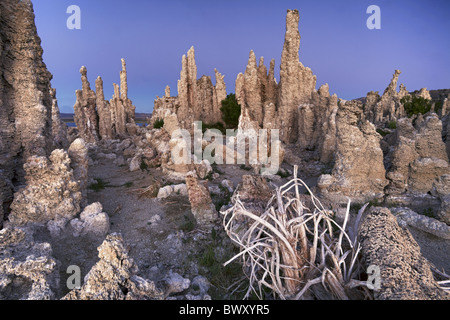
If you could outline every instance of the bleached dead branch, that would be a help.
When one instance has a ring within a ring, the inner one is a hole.
[[[325,209],[320,201],[303,181],[297,177],[298,168],[294,166],[294,178],[277,189],[262,214],[248,210],[240,199],[239,193],[232,197],[233,206],[227,210],[222,212],[225,229],[228,235],[241,248],[241,252],[228,261],[224,265],[240,258],[243,263],[244,271],[249,280],[249,287],[245,299],[253,292],[261,299],[263,298],[263,287],[268,288],[281,299],[301,299],[312,298],[317,285],[321,290],[331,294],[330,298],[349,299],[348,291],[358,286],[363,287],[367,294],[366,282],[356,279],[360,271],[359,257],[360,245],[357,239],[358,223],[367,205],[362,208],[358,214],[355,226],[346,231],[350,213],[350,199],[348,203],[343,225],[339,225],[333,218],[333,212]],[[308,190],[312,205],[309,209],[301,198],[299,190],[303,186]]]

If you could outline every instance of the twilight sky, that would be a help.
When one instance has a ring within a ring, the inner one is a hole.
[[[177,94],[177,83],[181,69],[181,58],[191,46],[195,47],[198,76],[210,75],[214,83],[214,67],[224,75],[228,93],[234,92],[237,73],[245,71],[250,50],[254,50],[257,57],[264,56],[267,68],[272,57],[276,60],[276,76],[278,82],[281,56],[284,41],[286,9],[298,9],[300,13],[300,61],[317,75],[317,87],[328,82],[331,94],[336,93],[339,98],[350,99],[362,97],[370,90],[383,92],[390,80],[395,69],[401,69],[399,83],[404,83],[410,92],[425,87],[430,90],[450,88],[450,18],[450,0],[320,0],[316,1],[304,0],[164,0],[33,0],[37,27],[44,51],[44,61],[53,75],[52,86],[57,89],[57,96],[61,112],[73,112],[76,90],[81,88],[79,68],[86,65],[91,88],[95,89],[95,79],[100,75],[104,80],[105,98],[109,100],[113,93],[113,83],[119,83],[120,59],[124,57],[127,61],[129,96],[139,112],[152,112],[155,96],[163,96],[165,86],[170,85],[173,96]],[[70,5],[78,5],[81,10],[81,30],[70,30],[65,26],[69,15],[65,12]],[[365,24],[370,15],[365,12],[369,5],[378,5],[381,10],[381,30],[369,30]]]

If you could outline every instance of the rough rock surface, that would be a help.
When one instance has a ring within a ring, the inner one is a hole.
[[[254,211],[254,210],[263,212],[267,204],[272,196],[272,191],[264,177],[251,175],[242,175],[242,181],[237,187],[235,191],[235,195],[239,195],[239,199],[240,199],[247,209]]]
[[[389,183],[385,177],[385,168],[383,162],[383,153],[380,147],[381,136],[376,131],[374,125],[367,121],[358,126],[358,123],[362,113],[362,103],[359,101],[350,101],[342,103],[337,113],[336,157],[332,175],[324,175],[319,179],[318,186],[323,195],[337,201],[347,201],[347,197],[351,197],[354,202],[362,202],[374,199],[378,199],[384,196],[384,187]]]
[[[91,90],[87,75],[87,69],[83,66],[80,70],[82,82],[82,90],[76,90],[76,102],[74,106],[75,113],[74,118],[79,132],[79,136],[84,139],[86,143],[96,143],[101,139],[108,140],[116,137],[125,138],[132,133],[136,133],[135,114],[135,107],[132,102],[128,97],[128,91],[126,63],[122,58],[122,69],[120,73],[120,86],[114,83],[114,95],[110,101],[105,101],[104,94],[102,77],[97,77],[95,85],[97,93]]]
[[[113,139],[115,135],[115,129],[112,123],[112,118],[111,107],[108,101],[106,101],[104,96],[103,81],[100,75],[96,80],[95,84],[96,88],[96,104],[98,116],[99,126],[99,134],[102,139]]]
[[[450,113],[449,113],[444,117],[442,119],[443,128],[442,133],[443,141],[445,142],[447,155],[449,158],[450,160]],[[448,109],[450,112],[450,105]]]
[[[402,83],[398,92],[397,91],[397,85],[399,76],[402,72],[399,70],[395,70],[392,80],[381,97],[375,92],[372,91],[367,94],[363,115],[365,120],[368,120],[375,124],[380,124],[389,121],[394,121],[405,116],[405,111],[403,105],[400,100],[405,96],[409,94]]]
[[[55,144],[53,132],[62,133],[58,128],[59,122],[53,125],[53,119],[58,117],[55,101],[52,95],[50,82],[52,75],[47,69],[42,57],[43,52],[34,22],[35,18],[31,1],[7,0],[0,2],[0,143],[0,198],[2,202],[0,206],[6,209],[13,198],[14,187],[23,183],[25,174],[22,167],[29,156],[48,156]]]
[[[136,275],[138,270],[133,260],[129,257],[128,250],[120,234],[114,233],[107,236],[106,240],[98,248],[100,261],[95,264],[85,278],[84,283],[80,289],[73,290],[63,297],[63,300],[157,300],[162,299],[163,295],[155,286],[153,282],[142,278]]]
[[[72,168],[70,166],[70,158],[65,150],[57,149],[52,152],[49,159],[35,156],[30,157],[24,167],[26,174],[26,186],[22,188],[15,194],[13,203],[11,205],[11,213],[8,219],[12,225],[19,226],[25,225],[31,223],[46,224],[51,222],[51,229],[62,229],[70,219],[74,218],[76,214],[80,212],[82,196],[79,183],[75,180]]]
[[[82,89],[76,91],[76,101],[74,107],[74,120],[79,131],[79,136],[88,143],[95,143],[99,140],[98,129],[98,117],[96,107],[96,93],[91,88],[87,76],[87,68],[84,66],[80,69],[82,85]]]
[[[205,123],[212,124],[222,121],[221,110],[221,103],[227,96],[224,76],[214,69],[216,85],[214,86],[210,76],[204,75],[197,80],[197,68],[195,58],[195,50],[192,46],[187,54],[182,56],[182,68],[178,82],[178,97],[170,97],[170,90],[166,90],[164,97],[156,99],[154,103],[154,110],[152,115],[153,123],[158,119],[163,119],[172,114],[176,114],[178,119],[180,128],[189,130],[193,129],[193,125],[194,121],[201,121]]]
[[[191,205],[191,210],[197,222],[201,226],[210,226],[214,224],[219,218],[216,210],[207,187],[197,180],[195,173],[191,172],[186,175],[186,184]]]
[[[391,208],[392,213],[396,216],[398,221],[401,226],[409,225],[423,231],[444,239],[450,239],[450,226],[433,218],[423,215],[419,214],[408,208],[403,207]]]
[[[77,218],[70,221],[70,225],[71,225],[74,231],[74,236],[83,236],[88,234],[99,237],[105,237],[109,231],[110,227],[109,217],[107,213],[103,212],[103,208],[100,202],[96,202],[86,207],[80,215],[79,219]]]
[[[52,133],[54,141],[54,147],[57,148],[68,149],[69,143],[67,137],[67,125],[61,120],[59,106],[58,108],[58,103],[56,97],[56,89],[51,88],[50,93],[52,100]]]
[[[440,289],[433,277],[428,261],[421,254],[420,247],[409,232],[399,226],[395,218],[387,208],[372,208],[363,221],[359,231],[359,237],[362,247],[362,256],[366,266],[374,265],[380,267],[381,285],[381,289],[375,292],[375,299],[380,300],[427,300],[450,299],[449,294]]]
[[[299,12],[296,10],[288,10],[286,18],[286,29],[285,40],[282,54],[280,72],[280,79],[278,95],[278,102],[277,106],[279,111],[280,122],[280,135],[282,142],[287,143],[294,142],[297,138],[297,109],[300,104],[305,103],[309,103],[312,93],[315,89],[317,79],[313,74],[310,68],[304,67],[299,60],[300,37],[299,28]]]
[[[88,149],[84,141],[80,137],[71,144],[68,150],[68,154],[70,158],[71,162],[71,167],[73,170],[73,175],[74,179],[78,182],[82,196],[82,201],[81,203],[82,207],[86,206],[87,202],[88,173],[89,164]]]
[[[386,191],[388,195],[388,201],[392,203],[396,203],[400,201],[415,203],[415,206],[421,207],[428,206],[433,197],[437,198],[444,202],[446,196],[450,195],[450,190],[443,188],[437,188],[441,191],[432,193],[434,184],[439,184],[441,177],[450,173],[450,167],[445,145],[441,138],[442,134],[442,123],[434,112],[424,116],[423,121],[416,121],[415,126],[412,123],[412,119],[403,118],[398,121],[394,144],[390,151],[387,178],[391,181]],[[445,213],[443,213],[441,219],[445,220]]]
[[[313,155],[312,159],[318,159],[323,163],[331,163],[334,159],[334,153],[336,145],[336,116],[338,108],[338,99],[336,95],[330,96],[328,84],[320,87],[318,91],[313,91],[311,99],[311,103],[301,105],[298,109],[298,137],[297,144],[302,151],[312,151]]]
[[[49,243],[35,242],[32,237],[30,232],[24,229],[8,227],[0,230],[0,300],[47,300],[54,299],[56,288],[59,283],[58,269],[57,262],[52,256],[52,249]]]

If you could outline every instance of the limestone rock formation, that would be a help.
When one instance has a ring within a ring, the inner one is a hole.
[[[442,126],[443,124],[442,134],[443,140],[445,143],[447,155],[449,158],[450,160],[450,113],[449,113],[444,117],[442,119]]]
[[[281,140],[285,143],[295,142],[297,138],[297,109],[300,104],[309,103],[312,93],[315,89],[317,79],[313,74],[310,68],[304,67],[299,60],[300,34],[298,29],[299,23],[299,12],[296,10],[288,10],[286,18],[286,28],[285,41],[282,53],[280,72],[280,79],[278,95],[278,108],[280,120],[280,134]]]
[[[399,203],[408,205],[412,204],[420,210],[427,208],[434,203],[433,198],[436,197],[442,201],[450,192],[450,190],[444,191],[439,194],[431,195],[433,189],[433,185],[437,183],[442,176],[450,173],[450,167],[445,145],[441,138],[442,134],[442,124],[436,113],[430,113],[424,117],[423,121],[416,121],[415,126],[412,123],[412,119],[403,118],[398,121],[394,144],[390,151],[387,178],[391,181],[386,191],[388,195],[387,200],[391,203]]]
[[[255,211],[255,210],[261,214],[264,210],[267,204],[272,196],[272,191],[269,186],[266,179],[260,176],[244,175],[242,177],[242,181],[237,187],[234,194],[239,194],[239,199],[243,202],[245,206],[248,210]]]
[[[269,73],[264,63],[264,57],[261,57],[258,65],[255,54],[252,49],[250,53],[248,63],[246,69],[245,74],[240,73],[237,77],[236,82],[236,99],[243,109],[247,109],[251,120],[257,122],[260,127],[267,128],[278,128],[276,109],[275,105],[277,101],[277,83],[274,74],[275,60],[271,59]]]
[[[63,300],[159,300],[163,298],[162,294],[155,286],[153,282],[142,278],[136,275],[138,269],[136,265],[129,255],[128,250],[121,235],[114,233],[107,236],[105,240],[98,248],[100,261],[95,264],[84,279],[84,283],[80,289],[73,290],[63,297]]]
[[[24,166],[26,173],[26,186],[15,193],[9,218],[10,223],[15,226],[21,226],[34,223],[41,224],[46,224],[51,231],[57,234],[59,230],[63,229],[67,222],[76,216],[80,211],[82,196],[79,183],[75,180],[73,172],[70,166],[70,158],[65,150],[57,149],[52,152],[49,158],[43,157],[33,156],[29,158]]]
[[[49,300],[55,298],[55,293],[59,284],[59,278],[57,261],[52,256],[52,249],[49,243],[34,241],[30,232],[25,229],[8,227],[0,230],[0,300]]]
[[[405,207],[395,207],[390,210],[396,217],[398,222],[401,227],[404,227],[408,225],[425,232],[444,239],[450,240],[450,226],[433,218],[417,213],[410,209]]]
[[[100,202],[96,202],[86,207],[80,215],[79,219],[77,218],[70,221],[70,225],[74,231],[74,236],[79,236],[90,235],[100,237],[105,237],[110,229],[110,224],[109,217],[107,213],[103,212],[103,207]]]
[[[336,155],[334,167],[331,175],[324,175],[319,179],[318,186],[321,190],[324,196],[331,198],[339,202],[341,201],[346,202],[348,196],[355,202],[362,202],[377,198],[378,200],[384,196],[384,187],[389,183],[385,177],[385,170],[383,162],[383,153],[380,147],[381,136],[377,133],[373,124],[367,121],[358,126],[359,120],[362,114],[362,103],[359,101],[348,101],[340,104],[336,120]]]
[[[220,119],[220,111],[212,109],[217,106],[217,100],[216,100],[214,87],[211,80],[211,77],[203,75],[199,80],[198,78],[197,83],[196,100],[195,98],[196,104],[193,110],[193,120],[200,120],[206,123],[217,123]]]
[[[427,100],[432,100],[430,93],[427,89],[428,88],[421,88],[417,94],[416,95],[417,97],[421,97]]]
[[[182,68],[178,82],[178,97],[170,97],[170,90],[166,90],[164,97],[156,99],[154,103],[154,110],[152,116],[152,123],[159,119],[164,120],[167,115],[176,114],[178,119],[180,128],[189,130],[193,130],[193,125],[194,121],[201,121],[208,124],[214,124],[222,121],[221,107],[221,103],[227,96],[224,76],[214,69],[216,85],[213,84],[210,76],[204,75],[197,80],[197,68],[195,60],[195,50],[192,46],[187,54],[182,56]]]
[[[103,84],[101,77],[96,78],[96,92],[91,90],[87,75],[87,69],[83,66],[80,71],[82,78],[82,90],[76,90],[76,102],[74,106],[75,115],[74,118],[79,132],[79,136],[87,143],[97,143],[100,139],[107,140],[113,139],[117,137],[124,138],[136,132],[135,115],[135,107],[132,102],[128,97],[128,91],[126,63],[122,58],[122,70],[120,73],[120,86],[114,83],[114,95],[110,101],[105,101],[104,95]]]
[[[60,112],[57,101],[56,96],[56,89],[50,88],[50,93],[52,100],[52,133],[54,141],[54,147],[57,148],[67,149],[69,144],[67,137],[67,125],[61,120],[60,116]]]
[[[220,108],[222,107],[222,101],[226,99],[227,95],[226,85],[224,79],[225,76],[220,73],[216,68],[215,71],[215,81],[216,83],[214,87],[214,104],[213,109],[216,113],[215,117],[216,117],[214,122],[213,123],[222,121],[221,118]]]
[[[71,162],[71,167],[73,170],[73,175],[74,179],[78,182],[81,194],[82,194],[82,199],[81,203],[82,207],[86,206],[87,202],[88,173],[89,164],[88,149],[83,139],[78,138],[71,144],[68,150],[68,154],[70,158]]]
[[[106,101],[104,96],[103,81],[100,75],[96,80],[95,84],[96,88],[96,104],[99,122],[99,135],[101,138],[106,140],[113,139],[115,135],[115,131],[113,126],[112,119],[111,107],[108,101]]]
[[[197,180],[195,173],[192,172],[186,175],[186,184],[191,205],[191,210],[198,224],[201,226],[207,227],[212,225],[219,219],[217,212],[213,203],[207,187]]]
[[[381,124],[390,121],[394,121],[403,117],[406,115],[401,99],[409,94],[402,83],[398,92],[397,91],[397,85],[399,76],[402,72],[399,70],[395,70],[392,80],[381,97],[375,92],[372,91],[367,94],[366,101],[364,108],[364,119],[370,121],[375,124]]]
[[[126,67],[126,63],[124,59],[122,59],[122,70],[120,73],[120,93],[119,90],[119,86],[116,84],[114,84],[114,93],[110,103],[112,115],[112,120],[116,135],[123,137],[128,135],[127,124],[135,125],[135,107],[132,102],[128,97],[127,72]]]
[[[312,151],[313,157],[324,163],[331,163],[334,159],[334,153],[336,145],[336,116],[338,109],[338,99],[336,95],[330,96],[328,84],[320,86],[319,90],[312,93],[311,102],[307,104],[301,104],[298,110],[298,137],[297,144],[301,151]]]
[[[98,131],[98,117],[96,107],[96,93],[90,88],[90,84],[87,77],[87,68],[84,66],[80,69],[82,85],[82,90],[76,90],[76,102],[74,106],[74,119],[78,129],[80,137],[88,143],[95,143],[99,140]]]
[[[260,79],[258,76],[258,67],[255,54],[254,54],[253,49],[250,53],[248,64],[244,76],[244,83],[245,107],[248,111],[252,120],[257,122],[260,127],[263,123],[263,109],[261,93],[261,84]]]
[[[437,300],[442,299],[446,300],[450,298],[448,293],[440,289],[433,277],[428,261],[423,257],[419,246],[407,229],[402,229],[398,224],[395,218],[387,208],[372,208],[363,221],[358,233],[362,249],[362,256],[367,268],[372,265],[380,268],[380,279],[381,289],[374,292],[376,300]]]
[[[0,2],[0,144],[0,207],[7,209],[8,205],[13,199],[14,187],[24,183],[24,176],[23,165],[29,156],[48,156],[55,145],[55,141],[64,142],[63,137],[59,136],[60,131],[58,127],[59,123],[52,124],[53,118],[57,118],[56,104],[52,94],[50,81],[52,77],[43,61],[42,54],[41,41],[37,33],[33,8],[31,1],[6,0]],[[58,133],[58,138],[54,139],[53,132]],[[0,208],[0,215],[4,209]]]

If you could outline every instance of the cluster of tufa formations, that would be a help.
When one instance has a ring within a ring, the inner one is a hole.
[[[87,70],[84,66],[80,69],[82,84],[82,90],[76,90],[76,102],[74,106],[75,115],[74,119],[78,129],[80,137],[88,143],[95,143],[102,139],[107,140],[125,137],[136,132],[135,115],[135,107],[132,102],[128,97],[128,92],[126,62],[122,58],[122,70],[120,73],[120,87],[114,83],[114,95],[110,101],[106,101],[104,97],[103,84],[101,77],[97,78],[95,84],[96,92],[92,91],[87,76]]]
[[[322,214],[341,226],[360,247],[360,254],[354,257],[356,272],[347,274],[338,267],[307,284],[285,280],[303,277],[301,263],[313,266],[332,252],[281,252],[282,264],[297,266],[276,279],[266,276],[279,291],[267,294],[266,298],[358,299],[450,299],[441,281],[448,279],[450,228],[450,94],[423,90],[409,93],[403,84],[396,90],[400,71],[396,70],[392,80],[382,95],[372,91],[363,99],[347,101],[330,94],[328,83],[316,88],[317,77],[299,61],[300,38],[298,10],[287,10],[285,42],[282,50],[279,82],[275,78],[275,59],[268,66],[251,51],[246,69],[237,76],[235,97],[241,108],[235,141],[248,130],[279,130],[279,140],[274,144],[263,143],[272,155],[277,147],[278,174],[259,174],[264,163],[248,161],[232,165],[214,163],[178,148],[186,140],[179,129],[193,133],[195,120],[210,124],[224,124],[221,108],[227,94],[224,76],[215,69],[215,86],[208,75],[198,78],[193,46],[183,58],[177,97],[166,87],[164,96],[156,99],[152,116],[147,126],[139,127],[135,121],[135,107],[128,96],[126,63],[123,59],[119,85],[115,84],[112,100],[105,100],[102,80],[99,76],[92,91],[85,66],[80,69],[82,86],[75,94],[74,117],[76,128],[68,128],[61,119],[55,89],[51,87],[52,76],[44,64],[31,0],[1,0],[0,8],[0,299],[112,299],[117,300],[243,298],[229,289],[249,266],[224,267],[240,247],[243,258],[247,249],[232,239],[249,238],[261,222],[266,228],[273,213],[291,215],[281,204],[285,199],[296,199],[298,215],[318,209],[318,197],[324,206]],[[201,138],[188,141],[204,150],[223,143],[223,154],[232,157],[247,156],[256,151],[230,148],[224,141]],[[280,191],[298,169],[301,178],[309,184],[281,196]],[[375,290],[365,282],[367,268],[374,265],[380,268],[381,286]],[[83,272],[79,286],[71,286],[66,270],[75,265]],[[411,112],[411,102],[415,99],[430,107],[422,113]],[[306,244],[307,236],[285,241]],[[178,163],[172,155],[176,152],[188,162]],[[326,240],[340,246],[342,241],[331,236]],[[284,218],[268,230],[283,227]],[[233,212],[233,223],[226,219],[226,212]],[[336,284],[333,288],[320,286],[323,282]]]

